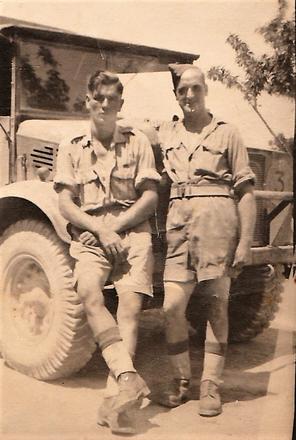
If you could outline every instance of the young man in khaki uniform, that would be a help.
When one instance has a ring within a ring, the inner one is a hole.
[[[152,149],[146,136],[138,130],[117,124],[117,115],[123,104],[122,94],[123,87],[118,77],[108,72],[97,72],[89,80],[86,104],[90,117],[90,130],[81,136],[62,142],[59,148],[57,163],[57,172],[54,180],[55,188],[59,195],[59,205],[61,213],[72,224],[72,239],[70,249],[71,256],[76,260],[75,273],[78,294],[83,304],[90,327],[110,370],[105,398],[99,412],[99,424],[109,425],[113,433],[130,434],[134,431],[126,412],[130,407],[140,403],[142,398],[149,394],[149,388],[135,370],[133,359],[136,347],[139,313],[141,309],[143,294],[152,295],[152,271],[153,261],[150,230],[148,219],[154,212],[157,202],[157,183],[160,177],[156,171]],[[117,315],[118,325],[104,305],[103,289],[107,279],[111,279],[116,288],[119,300]]]
[[[176,98],[184,114],[184,119],[163,125],[159,132],[159,140],[163,154],[164,170],[171,181],[170,201],[167,222],[167,238],[168,246],[164,277],[165,285],[164,311],[166,318],[166,331],[168,350],[174,373],[174,381],[169,391],[160,396],[158,402],[169,407],[175,407],[189,399],[189,389],[191,374],[188,346],[188,327],[185,317],[188,302],[197,282],[200,290],[208,297],[209,308],[205,347],[205,355],[200,390],[200,401],[199,414],[203,416],[215,416],[222,412],[219,390],[224,365],[228,334],[228,301],[231,278],[248,262],[255,221],[255,202],[253,192],[254,175],[249,165],[247,152],[236,129],[231,125],[215,117],[206,110],[205,103],[207,88],[203,72],[194,65],[170,65]]]

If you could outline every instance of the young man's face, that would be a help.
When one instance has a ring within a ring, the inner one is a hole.
[[[123,100],[121,94],[118,92],[116,84],[112,84],[106,85],[103,84],[98,86],[96,90],[92,93],[88,92],[86,99],[86,106],[89,111],[91,119],[97,124],[107,124],[115,121],[117,117],[117,113],[120,111],[123,104]]]
[[[183,112],[185,117],[191,115],[195,115],[197,116],[201,114],[205,111],[205,97],[207,94],[207,87],[204,81],[203,74],[196,69],[187,69],[182,75],[179,83],[176,89],[176,98]]]

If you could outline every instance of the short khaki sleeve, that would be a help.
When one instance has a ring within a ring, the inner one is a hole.
[[[77,183],[75,179],[75,175],[71,153],[72,146],[70,141],[64,141],[60,144],[58,152],[57,159],[56,173],[54,179],[54,189],[59,193],[64,186],[70,188],[75,192],[77,189]]]
[[[231,168],[232,176],[232,181],[234,189],[235,190],[243,183],[247,181],[255,185],[255,175],[250,167],[248,153],[246,148],[238,131],[235,127],[232,127],[229,139],[228,152],[228,156]]]
[[[158,182],[161,178],[156,169],[154,156],[152,148],[148,139],[143,133],[138,133],[135,140],[137,143],[138,161],[136,174],[135,181],[135,187],[137,188],[146,180],[152,180]]]

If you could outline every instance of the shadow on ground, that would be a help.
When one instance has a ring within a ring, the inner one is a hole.
[[[278,333],[277,329],[269,328],[256,338],[246,343],[238,343],[229,345],[224,376],[224,382],[221,388],[223,401],[227,402],[252,400],[266,395],[271,371],[250,372],[249,370],[262,365],[274,359]],[[171,368],[166,353],[166,346],[161,315],[151,312],[148,317],[144,317],[141,321],[137,354],[135,362],[137,369],[147,382],[153,394],[165,390],[171,376]],[[86,366],[78,373],[69,379],[61,379],[53,382],[53,384],[74,388],[81,387],[102,390],[108,370],[98,349]],[[199,400],[199,384],[202,372],[203,358],[203,347],[198,339],[192,336],[190,341],[193,379],[192,384],[192,400]],[[145,419],[150,418],[157,412],[166,411],[159,406],[150,404],[144,409]],[[290,353],[281,351],[281,356]]]

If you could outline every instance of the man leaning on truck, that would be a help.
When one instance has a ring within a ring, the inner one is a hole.
[[[61,213],[73,226],[70,254],[76,260],[75,275],[77,282],[77,290],[84,307],[90,327],[110,370],[104,401],[99,410],[98,424],[108,425],[113,433],[126,434],[134,434],[134,429],[126,412],[150,393],[146,384],[136,371],[133,362],[136,345],[139,313],[141,309],[143,294],[151,295],[153,261],[150,229],[148,219],[154,211],[157,203],[157,183],[161,178],[156,171],[152,149],[146,136],[138,130],[118,124],[117,115],[123,104],[122,93],[124,87],[117,76],[108,72],[97,72],[89,79],[86,104],[90,117],[90,128],[88,133],[62,142],[59,148],[57,163],[57,171],[54,181],[59,197],[59,205]],[[116,288],[119,300],[117,315],[118,325],[104,304],[103,289],[107,279],[111,279]]]

